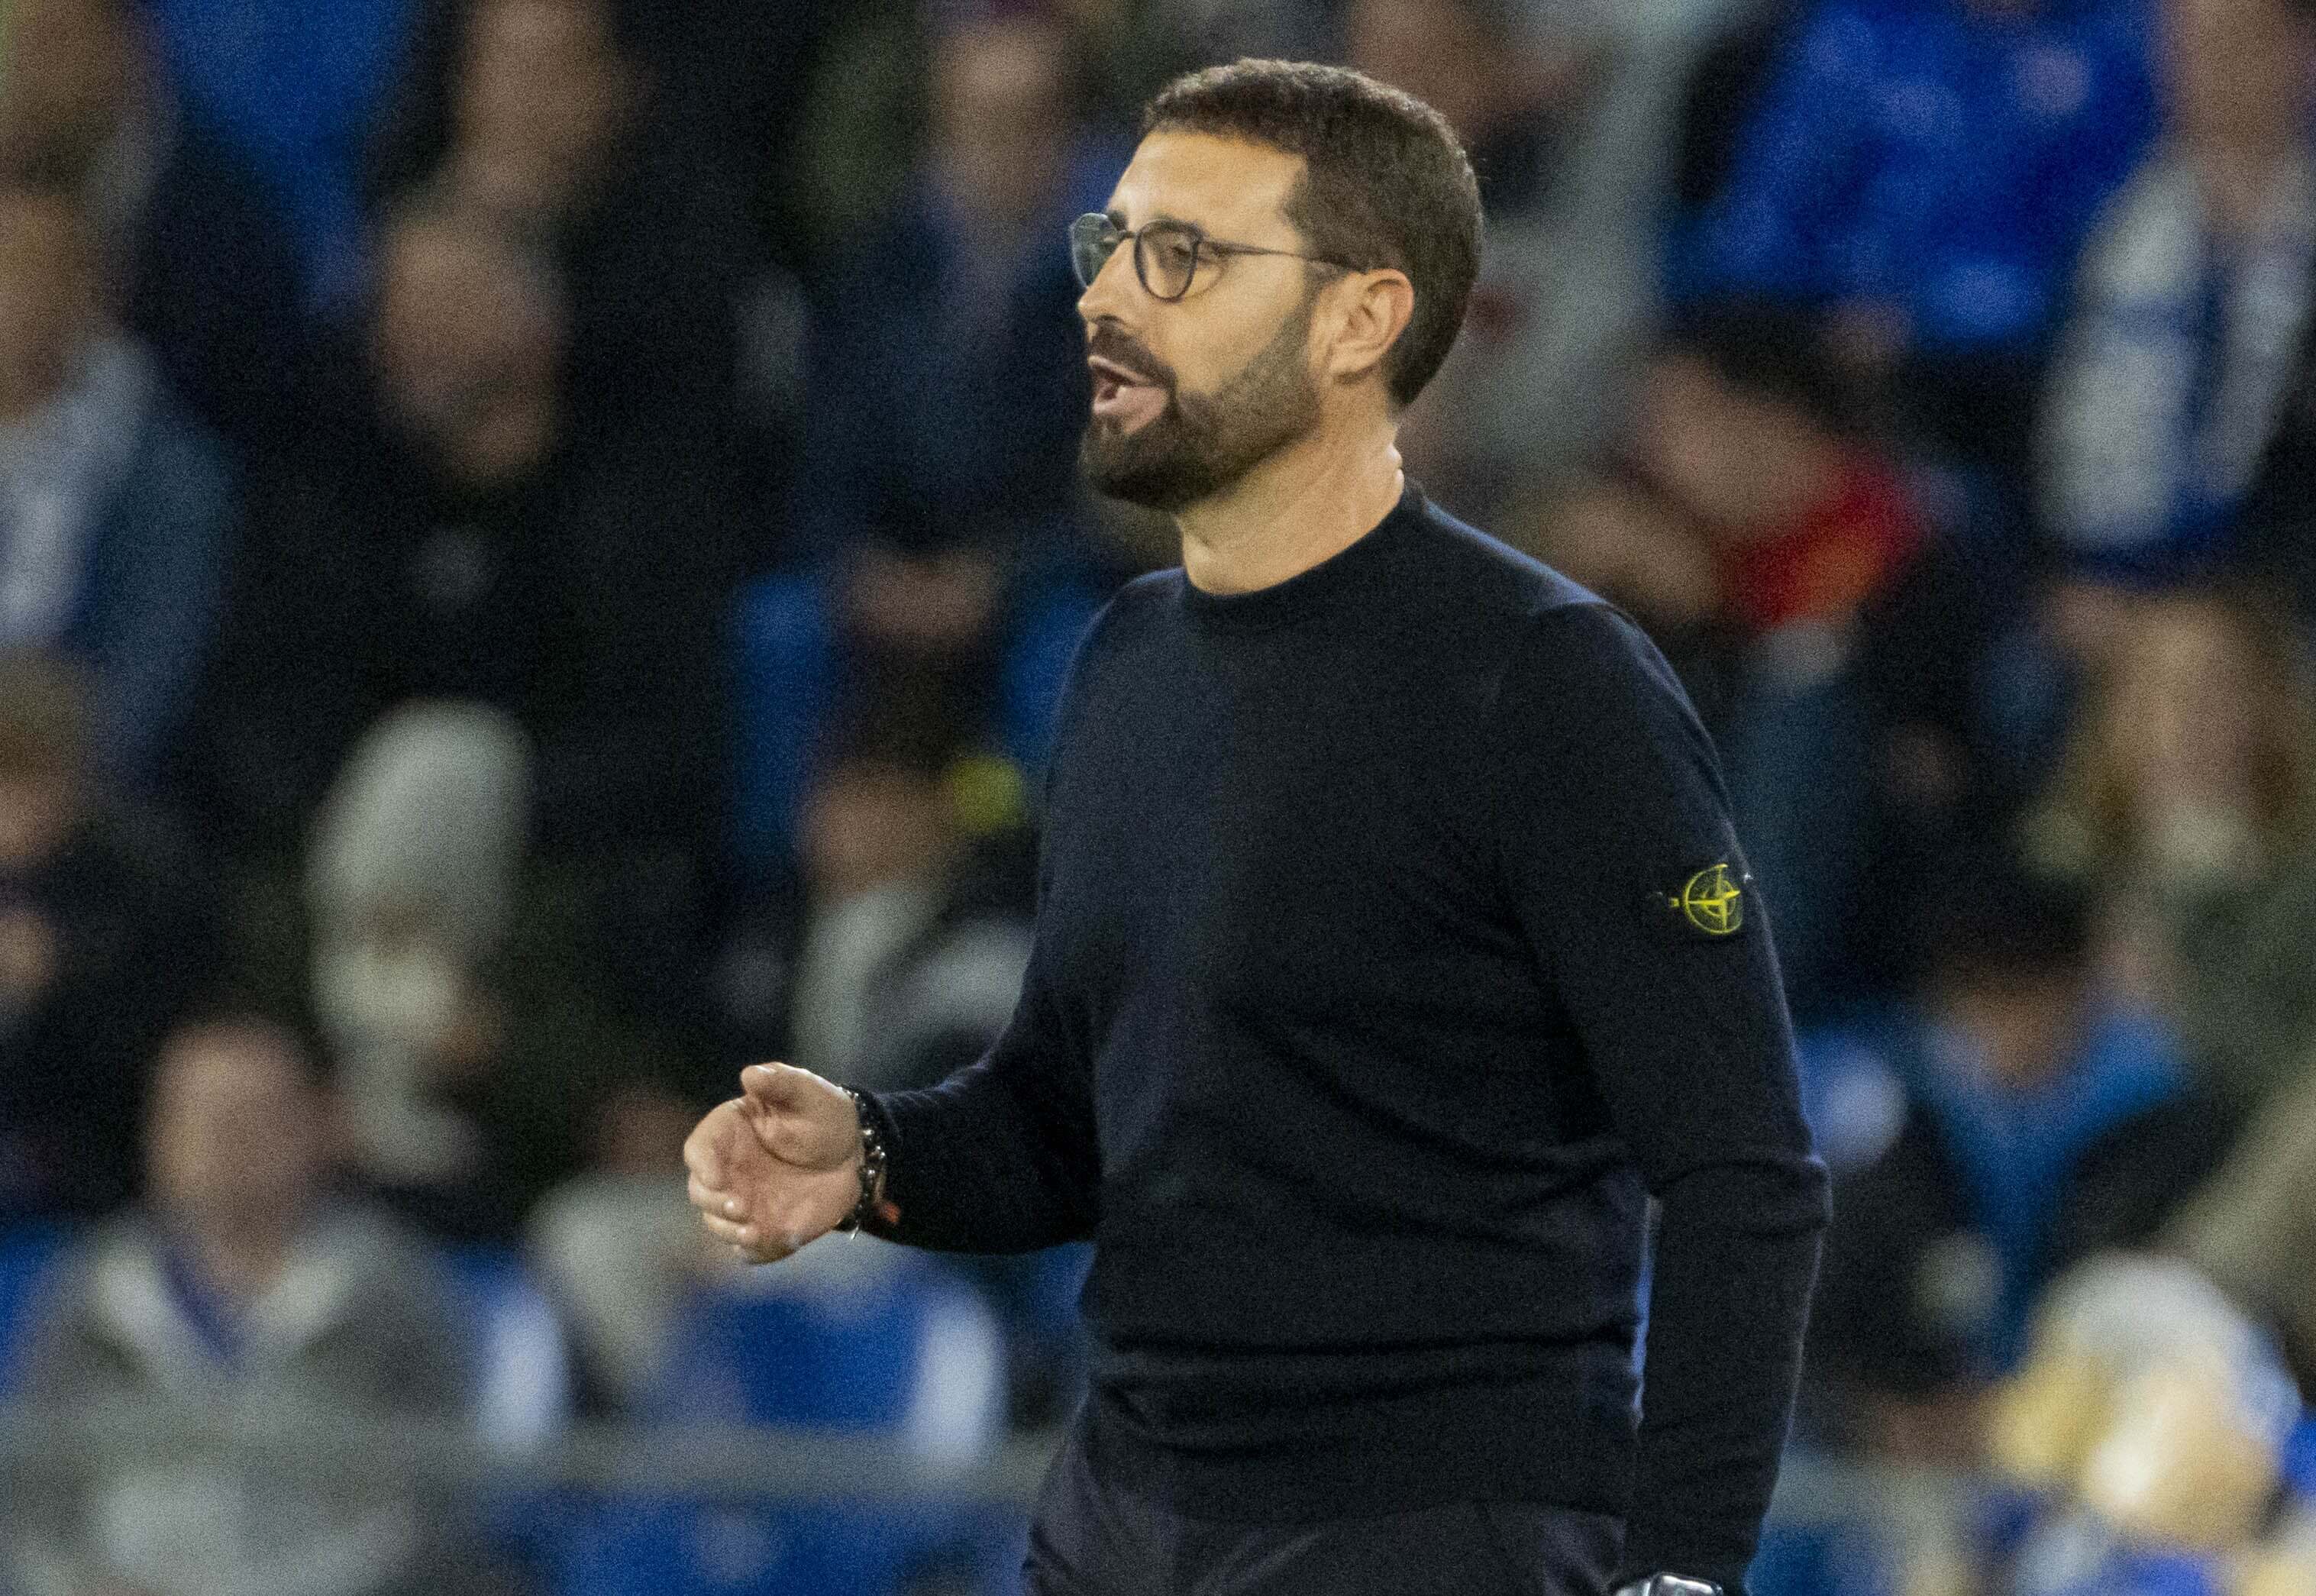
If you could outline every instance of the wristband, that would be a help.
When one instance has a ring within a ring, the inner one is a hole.
[[[901,1210],[885,1196],[889,1155],[878,1121],[864,1094],[850,1086],[842,1088],[853,1102],[860,1130],[860,1196],[852,1211],[834,1228],[844,1234],[856,1234],[872,1218],[889,1226],[898,1223]]]

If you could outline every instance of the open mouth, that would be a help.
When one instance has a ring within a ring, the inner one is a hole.
[[[1093,379],[1092,415],[1098,420],[1114,423],[1124,430],[1135,430],[1162,412],[1167,397],[1163,386],[1127,368],[1100,357],[1091,357],[1088,364]]]

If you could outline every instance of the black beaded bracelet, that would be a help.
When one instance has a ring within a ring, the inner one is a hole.
[[[849,1086],[842,1088],[854,1104],[860,1129],[860,1196],[853,1210],[835,1228],[847,1235],[859,1232],[872,1217],[888,1225],[899,1220],[899,1209],[885,1199],[888,1155],[879,1123],[864,1094]]]

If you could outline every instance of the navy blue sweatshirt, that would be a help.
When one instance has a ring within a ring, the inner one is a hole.
[[[1629,620],[1568,581],[1434,510],[1412,487],[1391,516],[1341,554],[1282,584],[1244,595],[1208,595],[1171,570],[1127,586],[1094,624],[1067,689],[1049,780],[1034,951],[1015,1018],[987,1058],[931,1090],[885,1094],[896,1240],[941,1250],[1008,1252],[1090,1237],[1097,1244],[1084,1305],[1095,1347],[1086,1442],[1096,1468],[1197,1517],[1283,1521],[1392,1512],[1466,1499],[1536,1501],[1627,1515],[1626,1565],[1742,1583],[1785,1435],[1824,1208],[1824,1179],[1798,1110],[1788,1025],[1759,891],[1747,880],[1711,746],[1670,668]],[[1636,1404],[1636,1307],[1648,1196],[1660,1199],[1643,1403]]]

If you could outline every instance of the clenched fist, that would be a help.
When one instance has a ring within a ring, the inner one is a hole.
[[[843,1089],[807,1071],[776,1063],[752,1066],[741,1072],[742,1096],[719,1105],[702,1119],[684,1144],[690,1197],[710,1233],[753,1262],[771,1262],[794,1253],[845,1220],[860,1201],[860,1130],[857,1109]]]

